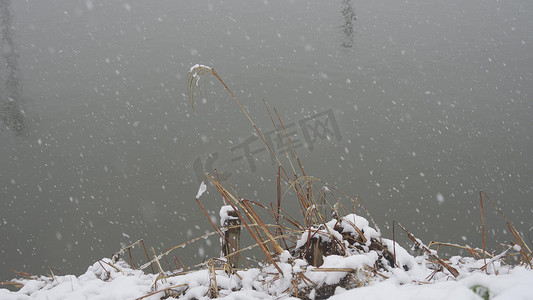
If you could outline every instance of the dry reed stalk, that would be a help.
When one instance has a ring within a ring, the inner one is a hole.
[[[284,125],[282,120],[276,108],[274,108],[275,113],[281,126],[282,127],[293,154],[295,157],[303,177],[307,178],[305,171],[298,155],[296,151],[285,126]],[[306,211],[310,206],[309,202],[309,198],[314,197],[312,193],[311,182],[306,181],[306,190],[307,194],[305,198],[302,195],[297,188],[295,189],[299,197],[301,203],[302,211],[305,207]],[[294,170],[290,156],[287,154],[289,160],[293,169]],[[296,171],[294,171],[295,175],[296,176]],[[299,178],[295,178],[296,181]],[[315,202],[314,204],[316,204],[316,200]]]
[[[300,189],[298,188],[301,183],[301,182],[305,182],[307,184],[311,183],[313,181],[317,181],[321,182],[321,180],[315,177],[311,176],[304,176],[306,175],[295,178],[293,181],[289,182],[289,187],[288,187],[283,195],[284,197],[290,190],[294,189],[295,191]],[[307,197],[303,196],[303,194],[301,190],[300,192],[301,196],[300,196],[304,203],[304,207],[306,211],[311,205],[309,201],[308,202]]]
[[[254,231],[248,222],[243,217],[239,211],[236,206],[238,205],[242,208],[244,213],[246,214],[248,218],[253,218],[242,203],[224,188],[219,182],[215,180],[213,176],[209,174],[206,174],[213,184],[217,189],[221,195],[227,196],[228,201],[231,206],[243,223],[254,239],[259,245],[262,252],[266,255],[268,259],[276,268],[282,275],[283,272],[271,255],[268,250],[262,242],[261,244],[261,239]]]
[[[282,247],[279,245],[270,232],[265,224],[249,204],[251,201],[245,199],[244,198],[242,202],[248,210],[250,214],[253,218],[255,222],[254,223],[258,224],[265,234],[278,254],[280,254],[284,251]]]
[[[152,246],[151,248],[152,252],[154,257],[154,259],[159,270],[158,274],[151,287],[152,291],[153,289],[157,289],[157,283],[160,279],[162,282],[166,282],[165,277],[166,279],[166,277],[158,259],[154,248]],[[166,290],[165,292],[165,296],[168,296]]]
[[[343,272],[350,273],[358,271],[356,270],[358,269],[346,268],[318,268],[320,267],[310,270],[313,272]]]
[[[503,260],[506,256],[507,258],[508,252],[514,247],[511,245],[509,245],[503,252],[493,257],[487,262],[486,261],[483,267],[481,267],[481,270],[484,270],[488,272],[488,265],[498,260]]]
[[[146,295],[135,299],[136,300],[141,300],[154,295],[161,292],[165,292],[170,291],[170,290],[175,288],[187,286],[188,288],[188,284],[178,284],[180,285],[176,285],[172,286],[159,290],[152,292]],[[184,289],[184,291],[186,290],[188,289]],[[183,291],[180,293],[181,294]]]
[[[152,246],[151,248],[154,258],[155,261],[159,271],[159,274],[163,274],[164,272],[161,266],[158,258],[154,248]]]
[[[486,259],[486,255],[485,236],[485,221],[483,201],[482,197],[482,193],[480,190],[480,202],[481,206],[482,222],[482,240],[483,258],[485,266],[487,264]],[[488,270],[486,272],[488,275]]]
[[[291,281],[293,290],[294,291],[293,296],[297,298],[301,298],[299,296],[299,291],[298,286],[299,284],[297,280],[296,279],[292,279]],[[287,292],[289,292],[288,289]]]
[[[276,187],[277,209],[276,212],[272,206],[272,212],[275,212],[274,215],[276,223],[278,227],[276,230],[276,234],[279,235],[283,235],[284,233],[282,228],[280,224],[281,201],[281,166],[278,166],[277,178]],[[288,249],[287,241],[285,239],[281,239],[285,247],[285,249]]]
[[[429,283],[434,277],[438,272],[442,272],[443,271],[443,267],[439,265],[439,267],[434,270],[431,274],[426,277],[425,280],[428,281],[423,283],[429,284]],[[434,263],[436,263],[435,261]]]
[[[187,76],[187,94],[191,103],[194,109],[194,100],[193,96],[195,88],[199,83],[200,77],[204,75],[212,75],[216,77],[231,95],[238,106],[246,117],[270,152],[279,164],[277,165],[282,165],[279,159],[276,154],[272,149],[259,129],[248,113],[240,103],[235,96],[231,90],[213,68],[206,66],[197,64],[191,68]]]
[[[194,108],[194,96],[195,86],[197,87],[199,86],[199,82],[203,76],[203,75],[210,74],[212,73],[212,69],[206,66],[198,65],[194,65],[191,69],[188,74],[187,79],[187,94],[191,102],[192,107]]]
[[[274,127],[278,140],[282,146],[283,152],[284,152],[294,174],[296,175],[297,173],[295,169],[289,154],[279,130],[277,125],[273,118],[270,110],[265,100],[263,100],[266,109],[272,123]],[[281,164],[279,167],[283,170],[287,180],[289,180],[289,177],[284,168]],[[281,126],[282,126],[284,130],[285,128],[282,123]]]
[[[264,100],[263,101],[265,106],[267,110],[268,114],[275,129],[276,134],[288,161],[293,172],[295,179],[298,179],[298,175],[286,146],[282,137],[280,133],[280,130],[277,125],[272,116],[270,109]],[[281,180],[280,171],[284,172],[286,182],[290,183],[291,180],[282,164],[278,166],[277,188],[278,216],[281,205]],[[298,163],[303,174],[306,175],[300,162],[291,140],[283,123],[276,110],[275,111],[278,119],[283,130],[292,150],[293,155],[297,158]],[[305,199],[298,188],[294,189],[297,194],[299,199]],[[303,213],[308,205],[299,204]]]
[[[211,232],[195,238],[188,241],[175,246],[169,249],[158,255],[153,259],[149,259],[149,261],[138,268],[140,270],[142,270],[153,264],[151,263],[155,263],[156,259],[159,259],[166,255],[167,255],[174,250],[180,248],[184,248],[185,246],[195,242],[199,240],[201,240],[218,233],[218,232],[214,231],[216,232]],[[155,273],[155,270],[151,272]]]
[[[292,142],[282,121],[277,110],[277,109],[274,108],[275,113],[286,135],[286,137],[291,147],[291,149],[297,161],[303,176],[306,176],[303,166],[295,149]]]
[[[8,286],[12,286],[19,289],[23,287],[25,285],[17,282],[11,281],[0,281],[0,285]]]
[[[188,271],[188,269],[179,258],[178,258],[175,254],[174,259],[176,266],[176,270],[180,269],[177,266],[176,260],[177,261],[180,263],[180,264],[183,270]]]
[[[110,278],[110,272],[108,271],[107,270],[103,265],[101,260],[98,261],[99,264],[105,272],[107,276],[105,279],[106,280]]]
[[[304,274],[301,272],[299,273],[297,273],[297,275],[305,284],[309,286],[312,285],[316,288],[320,287],[318,285],[310,279]]]
[[[426,246],[418,239],[404,227],[399,223],[397,222],[395,223],[406,233],[409,238],[421,248],[428,253],[428,254],[432,259],[436,260],[439,264],[445,268],[456,278],[459,276],[459,272],[440,258],[435,254]]]
[[[314,212],[313,219],[306,222],[319,223],[324,224],[325,222],[324,214],[319,212],[321,211],[318,208],[322,206],[327,207],[332,211],[336,210],[327,199],[321,187],[316,184],[316,182],[323,184],[325,183],[320,179],[312,176],[301,176],[290,183],[289,187],[286,191],[284,195],[290,190],[293,189],[298,190],[302,186],[301,182],[305,182],[306,190],[306,196],[302,198],[305,200],[301,201],[306,208],[304,215],[308,215],[310,209],[314,204],[315,209],[311,210]],[[313,188],[317,191],[320,196],[321,203],[318,203],[317,199],[314,192],[313,193]],[[339,202],[339,198],[335,197],[334,198]]]
[[[276,185],[276,189],[277,207],[277,211],[275,215],[276,223],[278,226],[279,224],[279,218],[281,207],[281,175],[280,177],[281,166],[278,166],[277,178]]]
[[[428,245],[429,249],[431,246],[436,245],[437,247],[442,246],[446,246],[456,248],[462,249],[467,251],[471,254],[473,258],[477,257],[482,258],[482,254],[484,253],[483,249],[475,248],[473,248],[467,245],[462,245],[450,243],[440,242],[431,241]],[[494,255],[489,252],[485,252],[486,256],[493,257]],[[440,250],[437,248],[436,251]]]
[[[230,257],[235,255],[239,255],[239,253],[252,249],[256,247],[259,247],[259,244],[256,243],[249,246],[243,248],[239,250],[228,255],[227,257]],[[276,236],[275,239],[280,239],[290,237],[288,236],[290,235],[286,234],[282,236]],[[271,242],[269,241],[264,241],[261,243],[265,244]],[[205,265],[203,264],[199,264],[195,266],[192,267],[194,267]]]
[[[26,272],[21,271],[17,271],[11,268],[9,268],[10,271],[14,273],[18,276],[22,276],[21,277],[33,279],[37,278],[37,276],[31,274]]]
[[[142,239],[140,243],[142,244],[142,245],[146,256],[148,261],[150,262],[149,264],[151,268],[153,274],[154,273],[155,273],[154,267],[153,266],[150,261],[151,261],[150,257],[146,248],[145,244],[143,240]],[[145,269],[141,267],[140,269]]]
[[[281,145],[295,177],[297,180],[298,178],[297,172],[292,161],[289,153],[282,137],[279,129],[265,100],[263,100],[265,106],[272,123],[274,126],[276,134]],[[290,178],[282,165],[278,166],[277,181],[277,214],[275,214],[276,222],[279,226],[279,216],[281,208],[281,171],[283,171],[285,178],[286,182],[291,182]],[[276,115],[279,121],[280,125],[284,132],[293,154],[296,158],[301,171],[305,176],[305,172],[301,163],[286,129],[276,109],[275,111]],[[299,199],[305,199],[302,195],[300,189],[294,188],[297,194]],[[300,201],[300,207],[303,213],[308,205],[302,204]],[[286,240],[283,240],[286,249],[287,247]],[[276,233],[283,234],[281,230]]]
[[[303,231],[306,228],[295,219],[289,212],[282,208],[280,209],[282,213],[280,216],[282,219],[288,222],[296,228]]]
[[[533,253],[523,238],[518,232],[514,226],[508,219],[503,212],[488,195],[484,192],[480,190],[480,199],[482,210],[483,212],[483,196],[490,201],[491,204],[495,207],[498,212],[504,219],[509,230],[513,236],[520,249],[519,251],[521,255],[521,264],[528,265],[530,269],[533,268]],[[485,250],[484,246],[482,250]],[[486,265],[486,260],[485,263]]]
[[[113,268],[118,272],[122,273],[123,275],[123,271],[112,263],[101,260],[101,262],[102,262],[109,266]]]
[[[48,267],[50,272],[50,277],[51,277],[53,281],[55,280],[59,285],[59,282],[55,276],[55,275],[52,270],[51,267]]]
[[[167,263],[167,267],[168,266],[170,271],[172,271],[172,267],[169,262],[167,256],[165,256],[163,257],[166,263]]]
[[[133,260],[131,254],[131,248],[144,242],[142,241],[144,240],[140,239],[135,242],[125,247],[114,253],[111,259],[113,262],[117,262],[121,255],[127,250],[128,250],[130,259],[130,264],[135,270],[135,265],[133,262]]]
[[[210,279],[209,288],[208,293],[210,294],[210,298],[218,298],[219,296],[218,286],[217,281],[214,264],[214,260],[210,259],[208,263]]]
[[[367,265],[364,266],[365,270],[370,271],[376,275],[377,275],[385,279],[388,279],[389,277],[385,275],[384,275],[379,272],[373,267],[371,267]]]
[[[128,249],[128,253],[130,260],[130,265],[134,268],[132,269],[136,269],[135,263],[134,263],[131,252],[131,248]]]
[[[394,219],[393,221],[393,249],[394,265],[397,267],[399,267],[399,265],[396,258],[396,246],[395,229],[395,225],[396,221]]]
[[[363,244],[366,244],[367,240],[367,239],[364,235],[364,234],[361,229],[357,227],[354,223],[349,220],[345,219],[344,221],[348,223],[348,224],[354,228],[354,229],[358,234],[361,239]]]
[[[300,208],[303,214],[304,214],[310,206],[309,200],[310,196],[311,188],[308,181],[306,189],[304,196],[303,188],[299,182],[297,182],[300,178],[297,173],[296,169],[292,161],[286,146],[279,132],[279,130],[273,118],[269,108],[264,100],[266,109],[275,128],[276,133],[285,153],[294,174],[294,180],[290,180],[289,177],[285,171],[281,165],[281,167],[285,174],[287,183],[291,186],[288,190],[293,189],[297,194],[297,196],[300,201]],[[288,133],[286,128],[283,123],[279,114],[275,108],[274,109],[275,113],[287,140],[293,155],[296,159],[301,172],[304,177],[306,177],[305,171]]]

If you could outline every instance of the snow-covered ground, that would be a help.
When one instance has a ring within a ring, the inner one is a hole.
[[[166,282],[153,287],[157,275],[144,273],[139,270],[133,270],[122,261],[116,265],[119,271],[111,267],[102,268],[107,264],[98,262],[88,268],[87,272],[80,276],[68,275],[64,276],[46,277],[23,281],[24,287],[17,292],[10,292],[5,289],[0,289],[0,299],[7,300],[38,299],[135,299],[169,287],[183,285],[174,289],[175,291],[188,290],[182,299],[206,299],[209,288],[210,275],[207,269],[180,276],[168,278]],[[461,299],[483,299],[472,290],[475,286],[482,294],[485,288],[491,299],[533,299],[533,271],[522,267],[516,267],[498,275],[488,275],[482,272],[472,272],[462,273],[458,279],[444,278],[430,284],[425,284],[418,282],[405,282],[405,274],[372,283],[368,286],[347,290],[338,286],[332,299]],[[272,284],[269,289],[257,288],[262,273],[258,268],[238,272],[242,279],[235,275],[227,276],[218,271],[217,282],[220,288],[219,297],[223,299],[264,299],[290,297],[282,291],[291,283],[287,280]],[[165,292],[159,292],[143,299],[160,299],[165,296]],[[332,274],[327,276],[334,280],[340,274]],[[230,288],[240,288],[233,293]],[[109,258],[104,260],[106,262],[110,262]]]
[[[262,266],[232,272],[217,260],[209,260],[204,267],[194,271],[166,272],[152,274],[133,268],[123,260],[116,257],[112,259],[106,258],[96,262],[81,276],[70,275],[49,277],[45,276],[12,280],[23,286],[16,292],[0,289],[0,300],[39,299],[166,299],[170,298],[191,299],[279,299],[283,298],[340,299],[533,299],[533,272],[531,268],[531,261],[512,266],[505,263],[504,258],[513,260],[510,255],[517,257],[522,248],[511,245],[500,255],[484,258],[454,256],[446,260],[441,260],[436,252],[428,249],[414,256],[394,241],[380,237],[378,232],[371,227],[365,218],[351,214],[339,219],[335,219],[310,230],[316,238],[330,245],[329,253],[325,256],[320,267],[314,267],[303,258],[310,231],[305,231],[301,234],[295,249],[290,252],[286,250],[274,257],[275,263],[268,263]],[[334,239],[341,240],[338,244],[345,255],[335,254]],[[418,241],[422,249],[427,246]]]

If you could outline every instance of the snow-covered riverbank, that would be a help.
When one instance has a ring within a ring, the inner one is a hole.
[[[234,299],[278,299],[282,298],[339,299],[533,299],[533,273],[530,260],[517,264],[522,249],[516,245],[510,246],[498,255],[487,254],[486,259],[478,255],[481,249],[471,249],[474,257],[453,256],[448,259],[440,258],[435,250],[429,249],[420,241],[415,239],[419,249],[416,255],[410,254],[407,250],[391,240],[383,238],[371,227],[365,218],[352,213],[301,233],[294,249],[273,255],[273,259],[261,266],[235,270],[225,265],[223,259],[211,259],[194,271],[186,270],[164,271],[152,274],[131,266],[117,256],[112,259],[106,258],[94,263],[84,275],[46,276],[12,280],[22,286],[19,291],[13,292],[0,288],[0,299],[12,300],[33,299],[207,299],[211,298]],[[309,250],[308,243],[310,236],[328,246],[319,268],[312,265],[305,260]],[[342,251],[343,256],[335,252]]]
[[[133,270],[123,262],[116,263],[117,269],[107,266],[108,258],[89,267],[86,273],[80,276],[71,275],[50,277],[44,277],[19,281],[25,286],[16,293],[0,288],[0,299],[9,300],[36,299],[135,299],[145,297],[144,299],[162,299],[165,295],[165,289],[172,288],[173,293],[181,293],[182,299],[208,299],[211,276],[208,270],[201,270],[193,273],[167,278],[166,282],[159,280],[159,284],[154,285],[158,274],[146,274],[139,270]],[[533,271],[522,267],[518,267],[511,269],[503,268],[499,270],[499,275],[492,274],[488,275],[483,272],[475,270],[463,270],[457,280],[450,277],[445,277],[426,283],[424,275],[432,270],[420,268],[420,277],[410,276],[408,272],[392,272],[389,279],[374,281],[367,286],[347,290],[338,286],[330,299],[482,299],[483,294],[489,295],[490,299],[533,299]],[[219,287],[219,297],[223,299],[265,299],[290,297],[289,293],[283,292],[292,285],[290,276],[274,280],[274,276],[258,269],[249,269],[230,276],[225,275],[222,271],[217,271],[217,283]],[[314,272],[309,268],[304,274],[309,277],[320,277],[326,281],[334,281],[345,274],[338,272]],[[295,268],[287,264],[282,264],[283,269]],[[164,290],[150,296],[144,297],[158,290]],[[270,280],[269,284],[263,284]]]

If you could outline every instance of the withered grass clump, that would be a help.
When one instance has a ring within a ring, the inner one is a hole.
[[[484,259],[484,265],[479,269],[488,273],[489,266],[494,263],[516,265],[532,268],[532,252],[515,228],[499,208],[484,192],[480,192],[481,210],[483,229],[483,249],[446,243],[432,242],[427,246],[399,223],[393,221],[393,240],[382,238],[379,228],[357,196],[351,197],[326,184],[316,177],[307,175],[290,139],[286,129],[276,109],[271,110],[265,103],[265,107],[275,128],[279,142],[284,150],[286,164],[282,163],[248,113],[216,71],[208,66],[194,65],[187,76],[187,94],[194,108],[194,94],[205,81],[207,76],[214,76],[230,94],[277,162],[276,201],[267,205],[241,197],[231,184],[218,172],[205,174],[204,181],[208,181],[217,191],[226,206],[226,221],[220,226],[215,225],[198,197],[196,201],[213,228],[212,232],[180,244],[157,255],[152,247],[149,253],[142,239],[118,251],[109,262],[101,262],[102,269],[117,268],[114,264],[125,259],[133,269],[144,270],[150,267],[152,274],[157,274],[150,293],[138,299],[144,298],[163,292],[165,298],[178,298],[185,295],[189,289],[188,284],[167,285],[172,278],[202,270],[209,274],[209,286],[205,295],[211,298],[219,297],[224,288],[220,281],[225,276],[234,276],[242,281],[240,272],[250,269],[251,262],[241,254],[256,247],[265,256],[259,267],[266,273],[259,285],[274,296],[288,295],[301,298],[326,298],[332,295],[338,286],[348,289],[364,286],[373,280],[384,279],[394,267],[407,271],[409,266],[401,263],[397,256],[395,230],[397,225],[425,255],[426,263],[435,271],[423,283],[430,283],[432,279],[439,275],[455,278],[460,274],[455,263],[438,255],[441,246],[455,247],[467,250],[474,259]],[[485,248],[484,197],[489,200],[504,218],[515,240],[500,254],[488,252]],[[171,252],[213,235],[219,235],[223,255],[219,258],[213,258],[193,266],[187,266],[175,255],[171,257]],[[364,255],[371,252],[378,254],[375,263],[359,268],[324,267],[324,259],[330,256],[347,257],[355,255]],[[331,284],[311,280],[308,270],[325,274],[344,274],[340,280]],[[295,201],[300,209],[300,217],[293,216],[281,206],[288,201]],[[141,247],[146,260],[141,266],[133,261],[132,249]],[[290,277],[290,283],[284,287],[283,295],[276,294],[268,288]],[[373,226],[357,224],[359,210],[367,215]],[[255,243],[242,247],[240,238],[241,232],[248,233]],[[270,220],[266,221],[265,213],[270,215]],[[289,271],[283,265],[292,265]],[[350,209],[345,206],[346,202],[350,204]],[[109,277],[102,274],[104,280]],[[290,196],[296,199],[285,199]],[[8,282],[3,284],[17,284]]]

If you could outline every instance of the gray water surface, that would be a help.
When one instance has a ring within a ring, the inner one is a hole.
[[[397,220],[426,242],[433,240],[481,246],[480,190],[486,191],[525,236],[533,225],[533,117],[533,1],[389,1],[139,1],[73,1],[69,0],[1,1],[1,41],[0,222],[0,279],[7,280],[15,276],[7,268],[34,273],[79,274],[94,262],[141,238],[158,252],[212,230],[194,200],[203,172],[221,171],[244,197],[266,204],[276,200],[276,166],[227,92],[217,81],[206,82],[206,100],[198,99],[194,111],[186,96],[186,75],[192,65],[199,63],[215,68],[265,133],[274,130],[262,100],[279,111],[297,144],[307,174],[316,176],[354,197],[359,195],[387,238],[392,236],[392,220]],[[218,239],[207,239],[177,251],[177,255],[191,264],[219,254]],[[501,217],[487,204],[488,239],[491,246],[512,240]],[[201,199],[211,214],[216,217],[221,201],[212,186]],[[289,209],[299,209],[293,198],[286,198],[283,204]]]

